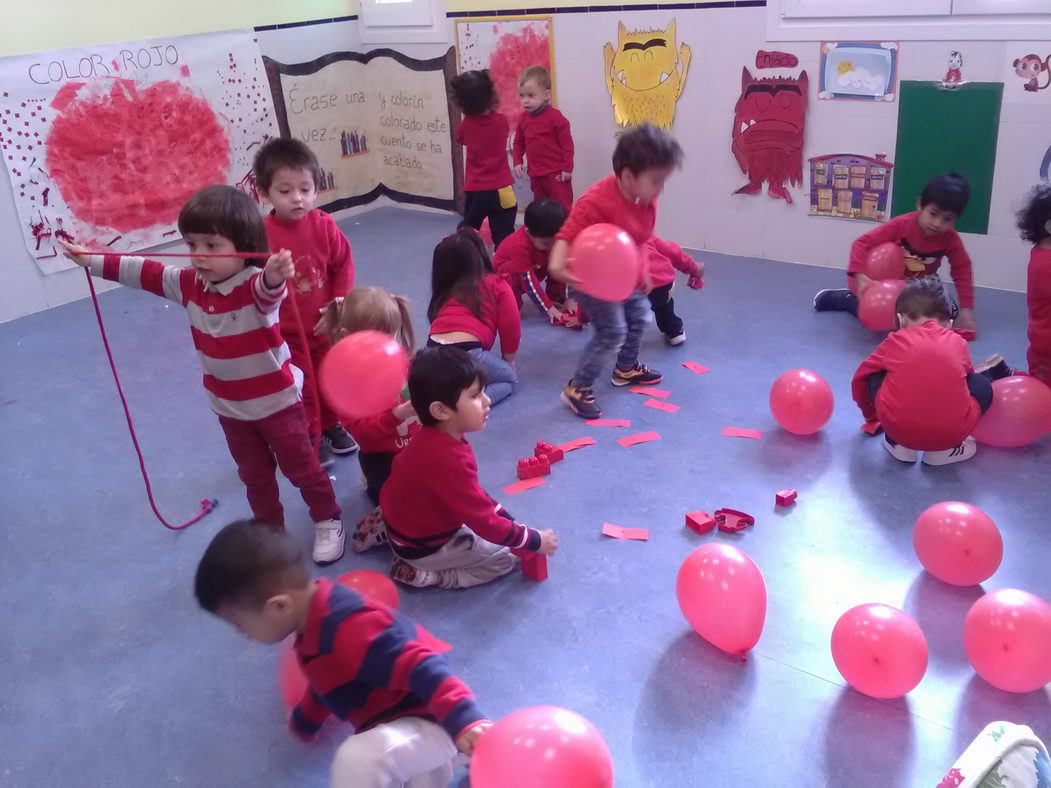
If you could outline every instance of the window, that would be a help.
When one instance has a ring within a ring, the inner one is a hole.
[[[371,44],[447,43],[449,38],[449,28],[446,17],[444,0],[360,0],[359,30],[361,42]]]

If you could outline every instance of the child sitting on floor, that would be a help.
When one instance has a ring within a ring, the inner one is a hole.
[[[696,290],[703,286],[704,265],[696,261],[677,244],[664,240],[654,234],[640,252],[646,256],[653,287],[647,296],[656,319],[657,326],[670,346],[677,346],[685,342],[686,336],[682,319],[675,313],[672,293],[674,288],[675,270],[680,271],[688,276],[687,287]]]
[[[516,522],[480,487],[474,454],[463,434],[484,429],[489,414],[489,400],[484,389],[484,370],[469,353],[448,346],[423,349],[413,360],[409,375],[409,389],[413,405],[424,426],[408,447],[395,458],[391,476],[381,492],[381,506],[395,559],[390,573],[395,580],[416,587],[466,588],[485,583],[512,572],[520,563],[511,548],[552,555],[559,543],[553,530],[538,531]]]
[[[295,540],[279,529],[260,521],[238,521],[225,526],[212,540],[196,568],[195,593],[199,606],[230,624],[249,639],[275,645],[295,633],[294,650],[309,686],[288,720],[291,731],[303,740],[312,741],[330,714],[352,723],[356,730],[335,752],[329,784],[335,788],[360,788],[364,786],[447,786],[453,777],[458,750],[469,755],[490,723],[479,709],[469,688],[453,673],[444,656],[435,650],[432,636],[404,615],[325,578],[313,581]]]
[[[991,380],[973,369],[966,341],[952,330],[952,306],[941,282],[935,276],[909,282],[898,297],[896,307],[899,328],[890,334],[858,368],[852,382],[853,397],[868,423],[878,422],[884,431],[884,448],[901,462],[916,462],[918,451],[924,451],[923,464],[943,465],[965,461],[976,454],[976,442],[968,437],[982,415],[992,404],[993,393]]]

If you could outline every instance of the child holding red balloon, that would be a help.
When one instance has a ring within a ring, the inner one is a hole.
[[[828,289],[819,291],[814,297],[814,308],[818,311],[848,311],[857,316],[860,297],[876,280],[868,275],[869,257],[877,247],[889,243],[899,244],[904,250],[905,266],[900,276],[892,277],[911,279],[936,275],[943,256],[948,258],[960,305],[956,328],[963,331],[976,332],[972,262],[954,225],[967,206],[970,194],[968,182],[958,173],[936,175],[924,188],[917,202],[917,210],[891,219],[858,238],[852,246],[847,273],[849,289]]]
[[[390,544],[395,556],[390,575],[399,582],[416,587],[466,588],[485,583],[512,572],[520,563],[511,550],[523,550],[552,555],[559,544],[553,530],[538,531],[517,522],[479,486],[476,460],[464,433],[485,429],[490,403],[485,391],[485,371],[469,353],[454,347],[442,346],[423,349],[414,359],[408,376],[411,402],[423,425],[417,436],[394,460],[392,473],[381,493],[381,504]]]
[[[896,308],[899,325],[857,369],[852,382],[852,393],[868,424],[884,429],[884,449],[901,462],[916,462],[919,450],[923,452],[923,464],[944,465],[965,461],[976,454],[976,442],[968,437],[993,400],[992,382],[987,377],[974,371],[966,341],[952,330],[952,305],[940,281],[934,276],[909,282],[898,298]]]
[[[658,198],[670,174],[681,165],[682,151],[678,143],[667,133],[648,123],[625,132],[619,139],[612,158],[613,173],[589,188],[576,202],[552,249],[548,273],[555,278],[588,289],[587,284],[574,277],[569,262],[571,245],[581,232],[592,225],[608,223],[624,230],[640,249],[653,237]],[[593,333],[572,377],[561,393],[561,399],[580,417],[590,419],[602,416],[593,391],[593,384],[608,357],[617,351],[617,360],[612,376],[613,386],[654,385],[662,380],[661,373],[640,363],[638,356],[650,306],[646,296],[654,287],[645,254],[641,258],[641,272],[634,291],[622,301],[605,301],[574,287],[574,294],[591,322]]]
[[[262,521],[238,521],[225,526],[212,540],[199,563],[195,578],[195,595],[200,606],[253,640],[274,645],[295,634],[294,650],[309,686],[287,719],[291,732],[305,741],[313,741],[330,714],[351,723],[356,731],[335,751],[329,784],[337,788],[359,788],[363,786],[446,786],[451,782],[460,752],[470,755],[481,736],[492,724],[480,710],[470,689],[455,675],[428,632],[401,613],[324,577],[313,581],[296,542],[284,532]]]
[[[95,275],[168,298],[186,309],[195,346],[203,369],[205,390],[221,425],[255,518],[282,525],[284,518],[275,471],[277,466],[299,490],[315,523],[314,561],[324,564],[338,560],[344,552],[344,532],[331,483],[311,445],[307,416],[293,373],[289,349],[278,333],[278,310],[287,293],[286,282],[295,273],[291,255],[287,250],[271,255],[259,272],[257,259],[222,254],[267,253],[267,235],[254,200],[233,187],[218,185],[204,188],[190,197],[180,211],[178,226],[189,249],[191,267],[170,266],[142,258],[122,255],[88,256],[81,247],[63,243],[66,256]]]
[[[280,312],[281,333],[292,354],[292,363],[305,374],[304,401],[310,418],[323,437],[318,448],[323,464],[331,463],[329,452],[344,456],[357,451],[358,447],[325,401],[311,373],[318,370],[329,346],[328,341],[313,332],[316,315],[331,299],[345,296],[352,289],[355,271],[349,242],[328,213],[313,208],[320,185],[321,169],[315,154],[299,139],[273,138],[262,145],[255,156],[253,170],[260,195],[273,206],[264,221],[271,248],[291,250],[296,271],[289,297],[282,305]],[[307,322],[300,327],[297,315]],[[294,297],[297,309],[291,309]]]

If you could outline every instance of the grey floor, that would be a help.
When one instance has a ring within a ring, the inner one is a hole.
[[[548,327],[528,311],[519,363],[523,386],[473,439],[484,483],[525,523],[558,529],[562,547],[541,585],[516,577],[469,591],[402,591],[402,609],[455,646],[449,657],[494,718],[526,705],[554,704],[581,712],[605,733],[621,786],[789,785],[932,786],[984,724],[997,718],[1026,723],[1051,740],[1050,694],[1008,695],[977,679],[961,651],[962,617],[982,590],[951,588],[923,574],[911,548],[911,526],[918,512],[938,500],[959,499],[979,505],[999,523],[1005,539],[1004,564],[984,588],[1020,587],[1050,598],[1048,440],[1012,451],[984,448],[965,465],[936,468],[900,465],[857,430],[860,417],[849,396],[849,376],[878,339],[844,314],[815,314],[809,306],[814,290],[842,282],[842,271],[711,255],[706,289],[677,291],[689,342],[671,350],[651,327],[642,360],[662,370],[679,412],[673,415],[642,408],[642,397],[600,383],[596,391],[607,416],[632,419],[632,431],[659,430],[663,440],[624,450],[613,441],[625,431],[587,427],[557,401],[586,336]],[[195,607],[190,583],[196,562],[216,528],[249,510],[201,386],[182,310],[140,292],[116,290],[100,297],[162,510],[171,520],[190,517],[202,497],[219,498],[220,509],[184,533],[169,533],[152,519],[88,301],[81,301],[0,326],[1,503],[0,784],[15,786],[199,786],[324,785],[331,753],[349,729],[330,722],[319,744],[304,746],[287,733],[276,687],[276,650],[246,641]],[[684,511],[728,506],[756,514],[756,528],[734,539],[765,573],[770,602],[763,638],[745,663],[725,655],[695,636],[678,612],[673,588],[677,566],[692,548],[709,540],[682,528]],[[880,702],[848,690],[831,661],[828,636],[837,617],[851,605],[876,601],[902,607],[917,618],[930,644],[930,666],[923,682],[904,700]],[[383,209],[342,222],[354,248],[359,280],[410,295],[422,334],[432,245],[455,225],[444,215]],[[826,376],[838,400],[832,422],[817,436],[800,439],[778,430],[766,407],[769,384],[781,371],[802,365]],[[996,350],[1023,364],[1026,314],[1023,295],[980,290],[981,339],[971,348],[976,359]],[[538,438],[557,443],[586,435],[600,443],[567,456],[542,488],[509,498],[499,493]],[[333,471],[347,522],[367,510],[355,460],[341,460]],[[311,525],[293,488],[283,485],[289,528],[308,546]],[[652,530],[647,543],[614,541],[599,534],[603,521]],[[385,569],[384,554],[349,554],[325,575],[366,567]],[[788,486],[800,490],[794,510],[775,510],[773,493]],[[762,428],[761,441],[720,437],[722,426]],[[713,370],[699,377],[679,365],[690,358]]]

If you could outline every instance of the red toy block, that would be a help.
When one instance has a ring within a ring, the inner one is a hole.
[[[725,508],[714,511],[714,516],[717,526],[720,531],[729,533],[742,531],[747,527],[755,524],[755,519],[750,515],[741,511]]]
[[[517,465],[517,474],[519,479],[522,480],[548,475],[550,472],[550,463],[544,459],[535,456],[530,458],[519,459]]]
[[[535,456],[547,461],[550,465],[556,463],[564,459],[564,451],[559,447],[543,441],[538,441],[534,451]]]
[[[692,530],[701,535],[711,532],[717,526],[716,518],[704,511],[694,511],[686,513],[685,520],[685,525]]]
[[[521,567],[523,575],[529,579],[539,582],[548,579],[547,560],[547,556],[535,552],[518,549],[514,549],[510,551],[521,559]]]
[[[786,489],[780,491],[775,494],[775,501],[778,506],[786,507],[794,503],[797,497],[797,491],[793,489]]]

